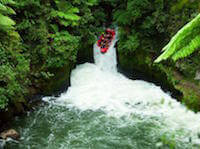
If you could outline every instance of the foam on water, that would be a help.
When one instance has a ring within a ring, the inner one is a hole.
[[[68,91],[64,93],[58,98],[53,103],[65,106],[76,108],[83,111],[90,110],[94,111],[98,110],[102,110],[109,116],[118,118],[124,116],[124,117],[132,119],[132,115],[138,115],[144,119],[150,117],[155,117],[161,120],[163,124],[162,128],[164,132],[165,131],[171,131],[176,132],[180,131],[184,133],[178,136],[177,138],[183,141],[187,142],[189,136],[195,144],[200,144],[200,140],[198,136],[200,132],[200,114],[192,112],[178,102],[169,95],[161,90],[161,88],[151,83],[139,80],[131,80],[127,78],[121,74],[117,72],[116,65],[116,51],[114,47],[115,40],[111,46],[106,54],[101,54],[99,51],[101,50],[94,44],[94,52],[95,64],[87,63],[77,66],[75,70],[72,71],[71,76],[71,85],[68,89]],[[43,99],[46,101],[50,101],[50,98],[47,97]]]

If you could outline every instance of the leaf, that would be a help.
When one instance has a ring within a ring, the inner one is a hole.
[[[5,4],[16,4],[15,1],[11,0],[0,0],[0,3]]]
[[[88,0],[87,4],[90,6],[92,6],[98,3],[98,0]]]
[[[70,8],[68,11],[67,9],[67,13],[79,13],[79,9],[76,7],[72,7],[74,8]]]
[[[60,23],[61,24],[66,27],[70,25],[70,22],[63,20],[61,20]]]
[[[177,52],[172,56],[172,59],[175,61],[181,58],[183,58],[190,55],[191,54],[196,50],[199,48],[200,48],[200,35],[198,36],[197,36],[186,46]]]
[[[77,15],[75,14],[66,14],[62,12],[59,12],[57,13],[59,17],[69,20],[73,21],[77,21],[81,18]]]
[[[15,22],[11,19],[8,17],[1,14],[0,15],[0,26],[11,27],[16,24],[15,23]]]
[[[68,20],[76,21],[80,20],[80,17],[78,15],[72,14],[67,14],[63,17],[65,17],[65,19],[70,19]]]
[[[61,11],[65,12],[66,11],[70,8],[71,8],[71,4],[68,2],[64,0],[60,0],[56,2],[56,5],[59,11]]]
[[[170,41],[162,50],[163,51],[165,51],[153,62],[157,63],[163,60],[165,60],[172,56],[173,55],[180,49],[185,49],[178,52],[178,55],[177,55],[173,57],[175,58],[172,59],[177,60],[179,56],[178,56],[179,54],[182,58],[188,54],[186,54],[186,53],[190,54],[196,49],[193,48],[197,47],[198,43],[199,45],[200,43],[199,41],[196,46],[194,43],[198,40],[198,36],[200,33],[200,14],[199,14],[191,21],[187,24],[181,29],[177,32],[175,36],[172,37]],[[187,52],[185,53],[181,53],[183,52]],[[189,48],[188,46],[189,43]]]
[[[0,11],[6,11],[7,9],[5,5],[4,7],[4,5],[0,3]]]
[[[6,10],[7,14],[14,14],[15,16],[16,12],[11,8],[9,7],[5,7],[7,8],[7,12]]]

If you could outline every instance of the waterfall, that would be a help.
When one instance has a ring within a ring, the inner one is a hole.
[[[116,34],[114,39],[111,44],[111,46],[110,46],[108,51],[104,54],[103,55],[100,51],[100,47],[97,46],[97,44],[94,44],[93,52],[94,54],[94,58],[96,66],[97,66],[102,70],[104,71],[117,72],[117,70],[116,65],[117,67],[116,51],[115,47],[114,47],[117,40],[117,34]]]
[[[115,39],[109,49],[107,53],[101,54],[99,49],[95,43],[94,48],[94,54],[95,64],[90,63],[86,63],[78,66],[72,71],[71,76],[71,85],[68,89],[68,91],[64,93],[53,101],[49,100],[53,97],[45,97],[43,100],[50,102],[54,104],[64,106],[68,108],[77,109],[84,112],[88,110],[95,111],[103,111],[107,116],[112,117],[119,118],[124,117],[127,119],[127,123],[131,122],[136,123],[137,120],[134,121],[134,117],[139,117],[145,122],[152,122],[160,129],[158,133],[166,133],[174,134],[175,139],[180,141],[180,140],[186,144],[192,140],[194,144],[200,144],[199,134],[200,132],[200,113],[195,114],[194,112],[190,111],[185,107],[174,99],[168,94],[162,91],[160,87],[150,83],[140,80],[131,80],[127,78],[121,74],[117,72],[116,50],[114,46],[117,39]]]

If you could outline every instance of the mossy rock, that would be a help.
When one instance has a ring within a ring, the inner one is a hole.
[[[173,74],[175,81],[176,79],[178,83],[174,84],[175,88],[181,91],[183,94],[182,102],[189,108],[195,111],[195,112],[200,111],[200,85],[196,83],[194,82],[196,81],[191,81],[191,78],[186,78],[179,73],[175,71],[174,70]]]
[[[47,95],[58,94],[67,89],[67,88],[70,84],[70,74],[72,69],[74,68],[75,64],[76,63],[71,62],[67,62],[62,68],[56,69],[51,70],[55,75],[49,79],[47,80],[43,80],[42,79],[40,88],[41,92],[42,95],[46,95],[47,97]]]

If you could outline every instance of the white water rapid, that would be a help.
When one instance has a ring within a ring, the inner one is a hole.
[[[139,117],[144,121],[154,121],[154,125],[159,128],[156,133],[163,133],[167,132],[171,134],[170,136],[177,140],[186,144],[191,143],[196,145],[200,144],[199,134],[200,135],[200,113],[195,113],[189,110],[174,99],[168,94],[162,91],[160,87],[155,85],[154,84],[139,80],[131,80],[117,72],[116,63],[117,65],[116,56],[116,49],[114,48],[115,40],[112,44],[107,53],[103,54],[100,53],[100,49],[94,44],[94,54],[95,64],[87,63],[77,66],[76,69],[71,72],[71,85],[68,89],[68,91],[64,93],[54,101],[50,100],[50,97],[45,97],[43,100],[53,103],[53,104],[65,106],[73,109],[77,109],[83,112],[88,110],[92,111],[103,111],[109,118],[125,119],[120,127],[131,124],[136,124],[138,120],[134,120],[134,117]],[[162,145],[158,143],[157,146]]]

